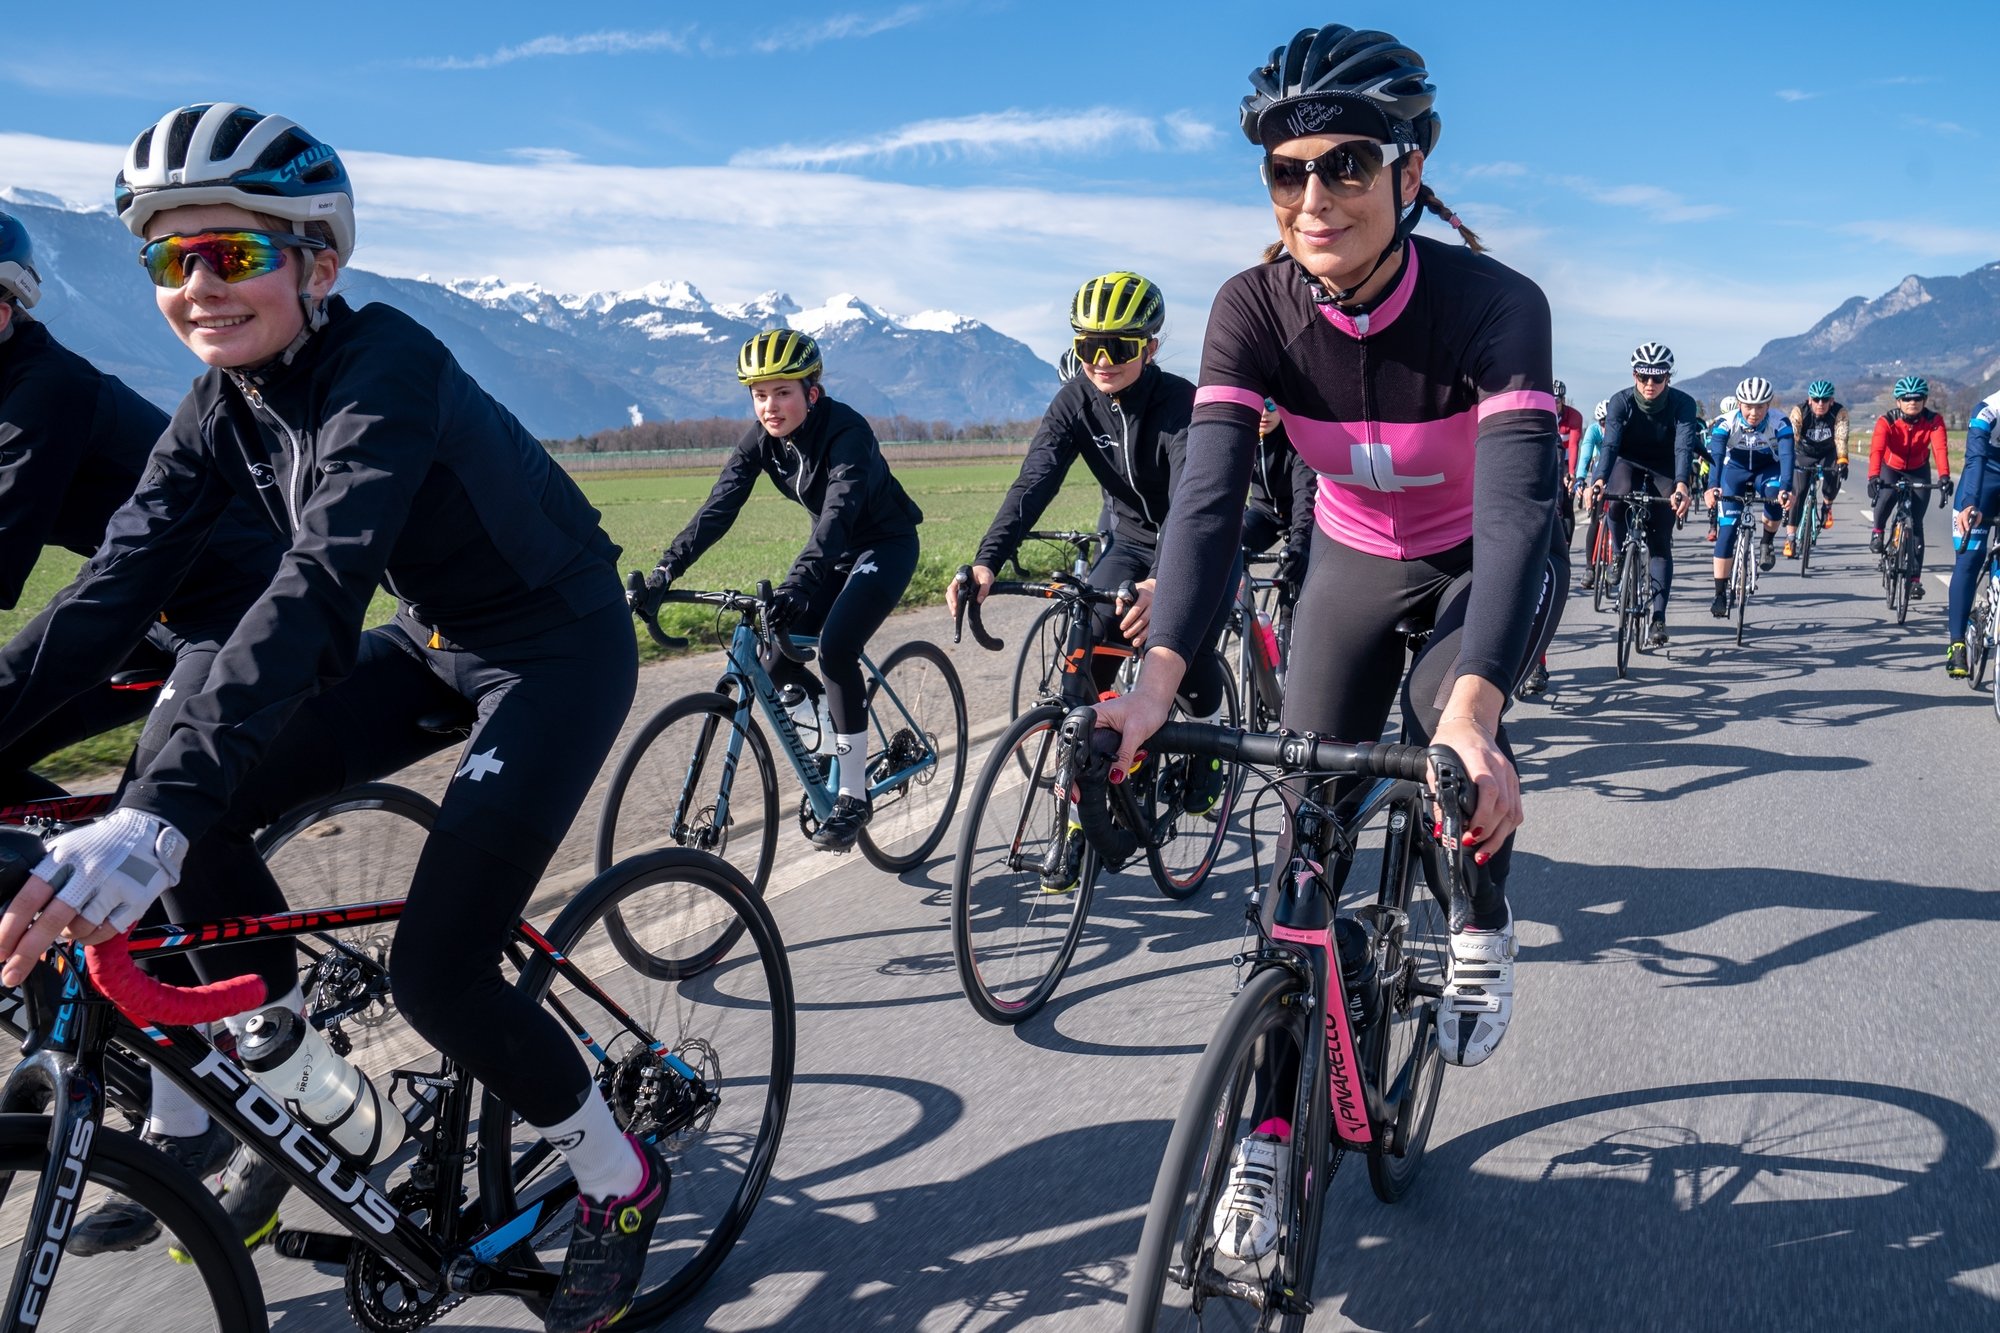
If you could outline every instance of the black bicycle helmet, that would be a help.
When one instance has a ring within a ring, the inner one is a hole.
[[[40,280],[35,264],[32,243],[25,226],[10,214],[0,212],[0,300],[11,300],[24,310],[37,304],[40,293]]]
[[[1250,73],[1253,91],[1241,101],[1240,122],[1248,140],[1267,149],[1288,139],[1329,132],[1361,134],[1381,141],[1411,144],[1429,155],[1441,133],[1441,121],[1433,107],[1436,91],[1421,56],[1386,32],[1331,25],[1300,30],[1287,45],[1273,49],[1268,63]]]

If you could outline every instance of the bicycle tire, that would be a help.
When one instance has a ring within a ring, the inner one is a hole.
[[[1797,528],[1799,546],[1798,551],[1800,577],[1808,577],[1812,552],[1816,543],[1823,503],[1818,488],[1817,478],[1809,480],[1809,494],[1801,506],[1801,520]]]
[[[1155,832],[1146,849],[1149,873],[1160,892],[1170,900],[1185,900],[1196,894],[1209,876],[1227,838],[1234,799],[1243,782],[1240,767],[1225,763],[1220,793],[1208,811],[1190,815],[1179,802],[1196,764],[1207,761],[1188,756],[1173,756],[1154,766],[1152,780],[1144,784],[1142,800],[1153,807],[1147,811]],[[1240,705],[1227,670],[1222,673],[1224,700],[1218,723],[1231,729],[1241,725]],[[1185,822],[1191,822],[1193,836],[1182,836],[1174,832]],[[1184,708],[1178,703],[1170,716],[1175,720],[1187,720]],[[1185,849],[1170,856],[1169,846],[1185,843]]]
[[[90,1168],[73,1213],[79,1215],[98,1202],[94,1192],[86,1206],[83,1192],[94,1189],[120,1194],[148,1208],[190,1262],[146,1267],[145,1325],[158,1327],[162,1311],[182,1314],[198,1290],[212,1307],[213,1327],[225,1333],[258,1333],[269,1328],[260,1281],[249,1251],[234,1233],[219,1204],[193,1175],[135,1137],[100,1126],[90,1144]],[[39,1333],[106,1327],[105,1299],[131,1279],[116,1277],[123,1253],[98,1256],[64,1255],[36,1327]],[[36,1181],[50,1166],[51,1119],[40,1115],[0,1114],[0,1202],[17,1189],[32,1199]],[[12,1208],[0,1243],[25,1240],[13,1231],[26,1221],[25,1208]]]
[[[1252,1067],[1260,1040],[1287,1038],[1301,1044],[1310,1039],[1309,1020],[1318,1007],[1299,1003],[1306,989],[1289,967],[1270,966],[1254,971],[1225,1013],[1198,1062],[1171,1130],[1149,1202],[1132,1271],[1123,1326],[1125,1333],[1155,1333],[1185,1329],[1303,1330],[1306,1316],[1278,1310],[1263,1311],[1213,1295],[1204,1298],[1205,1309],[1194,1307],[1190,1287],[1172,1275],[1172,1268],[1208,1268],[1210,1217],[1240,1137],[1249,1130]],[[1314,1233],[1329,1174],[1307,1173],[1291,1171],[1293,1199],[1282,1207],[1287,1233]],[[1256,1274],[1259,1285],[1268,1281],[1280,1255],[1293,1259],[1282,1240],[1267,1259],[1274,1267]],[[1318,1191],[1302,1206],[1298,1197],[1310,1184],[1302,1175],[1317,1176]],[[1301,1268],[1309,1284],[1315,1255],[1306,1254]]]
[[[1618,610],[1616,656],[1617,676],[1622,679],[1628,677],[1631,652],[1640,632],[1636,623],[1639,617],[1637,604],[1639,593],[1639,547],[1629,546],[1621,559],[1618,583]]]
[[[1597,539],[1592,554],[1592,566],[1595,573],[1592,590],[1594,612],[1600,613],[1604,612],[1606,599],[1612,595],[1611,583],[1616,567],[1608,512],[1600,517],[1597,527]]]
[[[1983,567],[1976,571],[1981,580],[1967,623],[1966,642],[1968,658],[1968,685],[1975,693],[1982,690],[1985,670],[1989,656],[1989,638],[1994,610],[1991,586]]]
[[[1055,603],[1041,609],[1023,632],[1017,652],[1010,690],[1010,717],[1017,717],[1044,697],[1057,691],[1058,670],[1068,631],[1067,608],[1063,603]]]
[[[1393,1110],[1393,1124],[1372,1145],[1366,1157],[1372,1192],[1384,1203],[1398,1203],[1412,1187],[1423,1164],[1445,1072],[1445,1063],[1437,1037],[1435,1000],[1424,999],[1412,1004],[1406,994],[1384,998],[1383,1010],[1357,1042],[1387,1109]],[[1449,910],[1430,889],[1413,848],[1400,873],[1385,883],[1377,896],[1378,904],[1404,915],[1404,930],[1377,938],[1377,976],[1399,976],[1401,982],[1441,987],[1448,978],[1450,953]],[[1416,812],[1402,812],[1406,829],[1414,830]]]
[[[1747,606],[1750,593],[1755,544],[1749,520],[1750,509],[1747,503],[1738,518],[1738,531],[1734,546],[1736,555],[1732,569],[1733,614],[1735,642],[1740,646],[1744,640]]]
[[[915,740],[906,734],[912,721],[925,732],[924,746],[938,763],[904,783],[899,794],[879,800],[869,823],[862,826],[857,840],[864,856],[879,869],[899,875],[925,862],[946,835],[962,792],[968,752],[969,730],[964,692],[954,667],[942,649],[925,640],[907,642],[893,651],[870,680],[866,700],[874,745],[887,741],[890,756]],[[912,662],[928,663],[949,702],[949,718],[928,717],[925,702],[936,702],[934,694]],[[887,681],[910,716],[893,709],[894,716],[881,717],[876,708],[877,693]],[[917,806],[914,793],[929,792],[948,767],[950,785],[940,798]],[[948,743],[934,725],[951,727]],[[900,682],[893,678],[900,668],[907,679]]]
[[[694,746],[711,756],[724,726],[736,727],[736,703],[721,693],[698,693],[670,702],[645,723],[620,758],[603,800],[595,844],[597,874],[638,851],[653,850],[644,838],[628,838],[621,848],[618,837],[621,821],[631,830],[642,800],[648,809],[679,808]],[[696,807],[686,829],[663,831],[677,846],[716,854],[745,875],[760,898],[765,891],[775,855],[778,805],[776,771],[769,747],[755,719],[747,719],[741,729],[756,781],[745,793],[738,762],[729,823],[719,830],[713,823],[714,804]],[[662,741],[671,728],[691,720],[698,721],[687,760],[677,759],[682,745],[676,740]],[[628,963],[641,967],[644,950],[614,926],[613,938],[620,941]],[[746,819],[735,802],[748,794],[762,809]],[[713,951],[719,956],[735,944],[734,938],[716,940]],[[674,966],[700,971],[698,959],[681,959]],[[731,828],[753,835],[739,845]],[[736,845],[739,859],[733,861],[725,854]]]
[[[587,967],[619,950],[591,932],[612,918],[649,936],[690,929],[732,936],[741,946],[735,956],[696,974],[666,979],[642,1001],[622,993],[613,977],[596,968],[590,974],[655,1039],[692,1065],[714,1073],[718,1102],[700,1127],[655,1140],[672,1173],[667,1208],[653,1242],[654,1263],[667,1250],[662,1272],[650,1266],[640,1292],[620,1320],[641,1328],[657,1322],[687,1302],[721,1263],[747,1226],[766,1186],[783,1131],[792,1088],[796,1047],[795,999],[783,943],[768,908],[739,870],[709,853],[673,847],[621,861],[586,884],[546,931],[548,940],[565,957]],[[514,1263],[541,1263],[574,1215],[574,1184],[562,1159],[489,1090],[480,1111],[478,1175],[488,1216],[511,1216],[531,1188],[530,1201],[560,1190],[565,1198],[533,1234],[508,1254]],[[560,981],[563,1002],[575,1014],[589,1004],[537,953],[518,984],[539,1004]],[[649,1064],[647,1046],[600,1040],[597,1067]],[[714,1224],[702,1235],[692,1235],[687,1212],[713,1195],[717,1204]],[[663,1032],[646,1011],[657,1002],[665,1020],[683,1023],[678,1033]],[[713,1030],[697,1037],[686,1030],[690,1014],[700,1013]],[[741,993],[760,979],[767,993],[763,1002]],[[623,1126],[633,1123],[621,1098],[613,1104]],[[716,1117],[730,1110],[727,1126],[717,1129]],[[613,1089],[631,1086],[613,1076]]]
[[[1910,576],[1908,571],[1912,562],[1910,554],[1906,549],[1908,529],[1899,526],[1892,569],[1890,592],[1890,603],[1898,626],[1906,625],[1910,596]]]
[[[950,928],[954,958],[962,990],[975,1012],[988,1021],[1005,1027],[1022,1022],[1040,1010],[1057,988],[1078,944],[1098,874],[1098,857],[1062,807],[1052,784],[1056,737],[1066,710],[1060,704],[1046,704],[1018,717],[996,741],[970,798],[953,869]],[[1040,868],[1055,836],[1080,841],[1077,885],[1064,893],[1043,891]],[[985,851],[982,832],[996,807],[1000,816]],[[1007,798],[1017,788],[1024,794],[1018,804]],[[1022,841],[1032,835],[1042,844],[1031,848]],[[1062,818],[1062,829],[1054,828],[1053,817]]]

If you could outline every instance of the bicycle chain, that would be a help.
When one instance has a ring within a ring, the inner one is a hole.
[[[401,1273],[366,1246],[357,1245],[345,1275],[346,1308],[350,1317],[358,1326],[376,1333],[407,1333],[425,1327],[464,1302],[465,1296],[449,1294],[444,1288],[420,1296],[405,1308],[390,1310],[383,1301],[391,1290],[408,1294],[418,1292]],[[426,1192],[407,1181],[390,1192],[389,1199],[400,1213],[424,1203]]]

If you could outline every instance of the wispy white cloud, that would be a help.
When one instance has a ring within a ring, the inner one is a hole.
[[[1486,163],[1478,163],[1458,168],[1458,175],[1471,179],[1516,179],[1529,176],[1532,170],[1524,164],[1511,161],[1497,161]]]
[[[1805,91],[1797,89],[1788,88],[1775,91],[1775,96],[1781,100],[1790,103],[1794,103],[1812,100],[1825,95],[1817,91]]]
[[[1095,108],[1078,111],[1033,112],[1014,110],[915,122],[872,136],[817,145],[785,144],[741,151],[733,156],[730,165],[742,167],[825,167],[911,156],[949,157],[993,157],[1005,154],[1084,153],[1111,147],[1184,150],[1205,147],[1217,135],[1214,127],[1181,114],[1163,120],[1113,108]]]
[[[505,150],[507,156],[520,161],[538,165],[559,165],[582,161],[581,155],[569,149],[540,147],[518,147]]]
[[[1900,220],[1861,220],[1843,224],[1839,230],[1889,248],[1924,257],[1967,257],[1990,260],[2000,255],[2000,230],[1958,226],[1913,219]]]
[[[754,43],[755,49],[763,53],[805,49],[830,41],[869,37],[915,23],[927,13],[927,5],[907,4],[887,14],[871,15],[844,13],[831,16],[816,24],[801,26],[784,26],[778,31]]]
[[[1979,137],[1977,132],[1955,121],[1939,120],[1912,114],[1905,114],[1902,118],[1905,123],[1913,127],[1940,134],[1957,137]]]
[[[1212,147],[1222,135],[1220,128],[1210,121],[1204,120],[1191,113],[1182,111],[1169,114],[1163,122],[1169,140],[1175,148],[1190,151],[1199,151]]]
[[[688,33],[661,30],[637,31],[611,30],[575,35],[547,35],[485,53],[469,56],[422,57],[406,62],[413,67],[444,70],[476,70],[493,68],[526,59],[591,55],[617,55],[662,51],[686,54],[691,45]]]
[[[1593,201],[1608,206],[1637,209],[1656,221],[1670,223],[1703,221],[1726,215],[1730,210],[1723,205],[1691,202],[1676,192],[1648,184],[1607,185],[1581,177],[1567,176],[1558,178],[1559,183]]]

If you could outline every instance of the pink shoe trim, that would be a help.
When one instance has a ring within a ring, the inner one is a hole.
[[[1288,1121],[1282,1118],[1275,1117],[1266,1120],[1253,1130],[1254,1135],[1273,1137],[1282,1142],[1289,1142],[1291,1135],[1291,1127]]]

